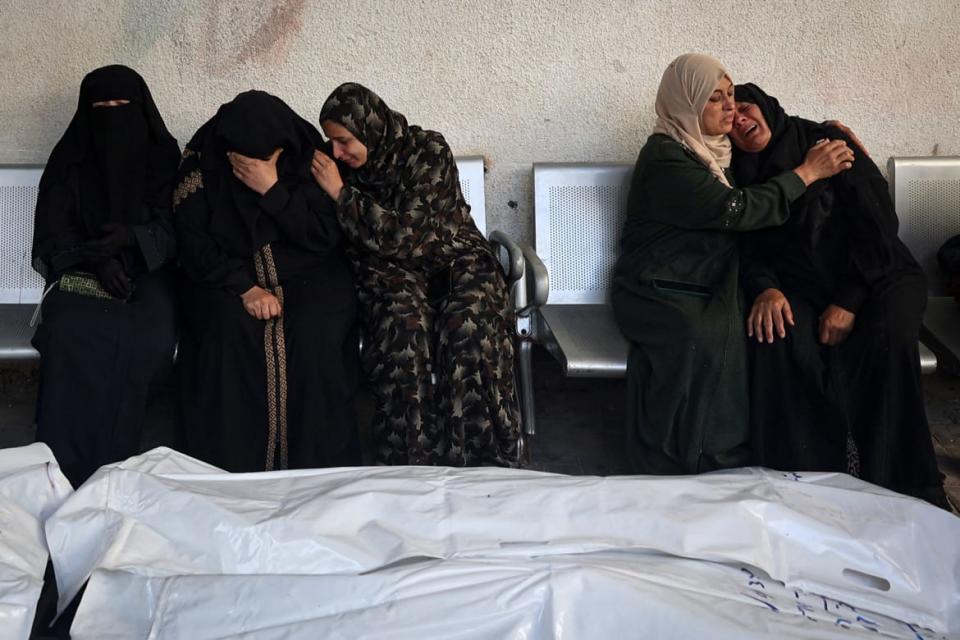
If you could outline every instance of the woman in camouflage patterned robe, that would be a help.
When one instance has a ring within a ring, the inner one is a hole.
[[[404,116],[392,110],[372,91],[350,82],[337,88],[323,105],[319,123],[331,139],[336,163],[322,151],[315,154],[312,171],[319,185],[337,201],[337,216],[349,243],[348,253],[355,270],[366,338],[362,360],[376,397],[374,424],[377,462],[387,464],[492,465],[515,466],[520,422],[513,375],[512,321],[506,286],[493,252],[474,224],[460,189],[453,155],[441,134],[408,125]]]

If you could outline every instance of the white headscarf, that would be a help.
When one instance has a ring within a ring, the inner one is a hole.
[[[699,158],[723,184],[731,186],[722,169],[730,167],[731,155],[731,144],[727,135],[704,135],[700,127],[700,117],[718,82],[725,76],[730,80],[730,75],[722,64],[713,57],[702,54],[685,54],[678,57],[669,64],[662,77],[655,104],[657,119],[654,132],[668,135],[688,148]]]

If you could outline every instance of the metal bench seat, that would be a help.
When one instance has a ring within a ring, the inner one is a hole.
[[[30,343],[34,330],[28,323],[36,305],[8,304],[0,304],[0,362],[32,361],[40,356]]]
[[[603,304],[544,305],[540,311],[540,337],[546,348],[560,363],[566,376],[573,377],[598,377],[617,378],[624,377],[629,346],[616,324],[611,306]]]

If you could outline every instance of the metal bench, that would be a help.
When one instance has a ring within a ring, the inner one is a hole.
[[[960,157],[903,157],[888,160],[888,171],[892,193],[900,222],[899,235],[923,267],[929,282],[927,311],[924,318],[922,338],[935,353],[940,368],[954,375],[960,375],[960,308],[952,297],[946,295],[946,286],[936,261],[937,250],[949,238],[960,233]]]
[[[36,360],[40,356],[30,343],[34,330],[29,324],[30,318],[42,294],[44,280],[32,269],[31,258],[33,224],[39,181],[44,167],[20,165],[16,166],[0,166],[0,363],[7,362]],[[456,158],[461,188],[465,199],[471,207],[472,216],[481,233],[486,234],[484,175],[483,158],[478,156]]]
[[[537,302],[529,311],[531,336],[521,338],[541,344],[557,359],[567,377],[624,377],[629,346],[616,325],[610,304],[613,267],[619,252],[619,241],[625,219],[632,165],[624,164],[534,163],[535,238],[536,252],[528,247],[521,247],[527,254],[526,272],[544,270],[541,278],[529,278],[525,299]],[[926,374],[936,371],[937,357],[921,343],[920,348],[921,370]],[[529,420],[525,415],[526,434],[535,434],[535,420],[531,407]],[[520,361],[520,377],[532,380],[529,362]],[[532,386],[526,390],[524,402],[533,403]]]

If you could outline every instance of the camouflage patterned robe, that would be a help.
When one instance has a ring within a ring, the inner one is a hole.
[[[368,149],[367,162],[358,170],[343,169],[345,186],[337,203],[337,216],[351,246],[349,252],[355,272],[367,340],[362,360],[376,397],[374,424],[377,461],[384,464],[515,465],[520,421],[513,376],[512,320],[506,286],[491,248],[475,226],[461,192],[454,158],[441,134],[408,125],[403,115],[390,110],[375,94],[356,84],[343,85],[333,92],[324,105],[320,121],[334,120],[351,131]]]

